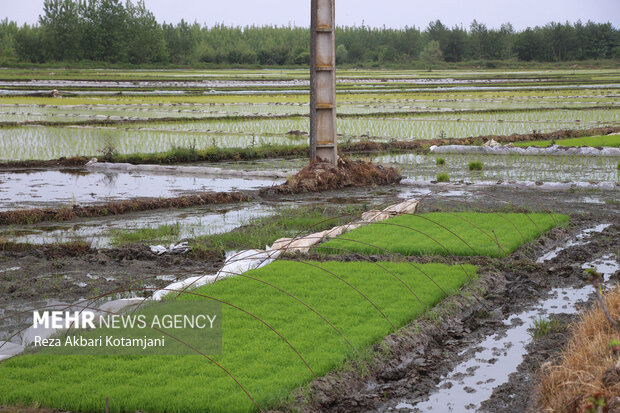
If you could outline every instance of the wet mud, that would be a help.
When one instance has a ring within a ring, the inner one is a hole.
[[[211,257],[207,260],[198,260],[189,255],[158,255],[152,252],[147,245],[136,244],[113,249],[99,250],[93,249],[81,243],[50,246],[35,246],[27,244],[13,244],[0,249],[0,310],[9,309],[9,313],[24,305],[52,300],[66,302],[72,302],[88,297],[94,297],[115,292],[129,293],[128,289],[136,289],[131,294],[140,296],[140,288],[149,288],[145,295],[150,295],[153,288],[162,288],[174,281],[196,275],[215,273],[223,264],[225,256]]]

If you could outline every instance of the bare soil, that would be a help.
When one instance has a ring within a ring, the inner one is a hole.
[[[114,292],[124,292],[131,288],[138,290],[136,295],[141,295],[139,288],[163,288],[178,278],[182,279],[192,275],[216,273],[223,264],[225,256],[211,257],[209,261],[197,260],[188,255],[156,255],[146,246],[138,244],[107,250],[95,250],[87,247],[78,251],[68,244],[64,246],[31,246],[27,248],[0,251],[0,264],[5,268],[19,268],[19,270],[0,272],[0,308],[8,309],[21,303],[45,300],[58,300],[68,302]],[[148,297],[153,291],[149,290],[142,293]]]

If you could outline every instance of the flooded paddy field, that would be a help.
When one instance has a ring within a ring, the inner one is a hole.
[[[489,183],[501,181],[536,182],[617,182],[620,175],[617,168],[618,159],[614,157],[578,156],[512,155],[432,154],[400,154],[385,154],[351,155],[353,159],[368,160],[380,164],[397,168],[406,179],[411,181],[429,183],[436,180],[438,174],[446,173],[452,182]],[[270,159],[251,161],[204,163],[198,164],[208,166],[222,166],[228,169],[251,170],[271,170],[287,172],[300,169],[308,162],[304,159]],[[469,164],[473,162],[482,162],[483,171],[469,170]]]
[[[461,311],[450,310],[427,326],[423,320],[410,327],[418,335],[400,334],[400,340],[413,337],[411,342],[399,342],[401,347],[362,377],[362,387],[347,375],[334,386],[322,388],[326,411],[440,411],[447,406],[459,411],[501,411],[508,396],[517,407],[529,402],[537,376],[536,365],[530,361],[550,356],[545,346],[529,334],[534,321],[542,317],[559,317],[562,326],[575,317],[575,311],[590,306],[592,288],[580,275],[585,267],[595,267],[604,272],[609,283],[617,279],[618,260],[616,240],[620,229],[619,191],[542,190],[450,184],[440,188],[436,185],[405,185],[288,196],[277,201],[264,201],[230,209],[224,207],[158,212],[44,227],[35,225],[2,232],[0,237],[44,244],[25,251],[0,251],[0,275],[3,287],[0,302],[0,313],[9,314],[42,305],[69,305],[78,300],[108,292],[124,290],[128,284],[151,291],[181,280],[214,272],[222,265],[223,257],[199,260],[190,255],[158,255],[150,251],[148,244],[134,244],[118,248],[110,246],[107,232],[178,222],[184,230],[177,240],[196,238],[209,232],[222,233],[258,219],[282,213],[281,207],[357,205],[367,210],[413,198],[421,199],[419,212],[477,210],[486,211],[535,210],[571,214],[571,227],[554,230],[537,242],[529,244],[501,263],[480,257],[475,260],[483,272],[479,281],[466,289],[472,295],[456,296],[456,300],[481,300],[461,303]],[[72,225],[80,240],[90,241],[95,249],[77,255],[51,247],[55,240],[44,236],[54,234],[61,237],[72,232]],[[13,318],[10,324],[4,323],[0,332],[7,336],[21,326],[29,324],[29,319]],[[142,293],[120,293],[109,295],[108,300],[136,297]],[[590,197],[598,197],[605,206],[584,201]],[[445,257],[445,262],[460,262],[454,257]]]
[[[64,169],[44,169],[0,170],[0,211],[73,205],[103,204],[109,202],[137,198],[172,198],[199,192],[228,192],[242,190],[251,190],[271,186],[284,181],[280,179],[264,179],[248,177],[224,177],[177,173],[161,174],[150,172],[95,172],[82,168],[68,168]]]
[[[259,148],[308,144],[308,75],[302,71],[243,71],[235,72],[165,71],[157,72],[87,71],[78,73],[64,71],[29,73],[14,71],[0,74],[0,143],[0,160],[52,159],[75,156],[96,156],[105,148],[112,148],[119,154],[163,152],[175,148]],[[338,130],[340,142],[407,140],[425,140],[443,137],[465,138],[474,136],[590,129],[595,127],[620,125],[620,72],[615,70],[594,71],[517,72],[495,71],[479,72],[345,71],[339,75],[338,112],[340,116]],[[41,95],[42,86],[57,90],[56,98]],[[42,77],[32,81],[32,75]]]

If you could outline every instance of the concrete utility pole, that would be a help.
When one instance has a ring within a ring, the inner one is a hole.
[[[337,160],[336,98],[336,81],[335,26],[335,0],[311,0],[311,81],[310,120],[310,148],[311,160],[317,158],[336,164]]]

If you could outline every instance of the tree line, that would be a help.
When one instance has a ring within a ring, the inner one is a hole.
[[[136,2],[117,0],[46,0],[37,25],[20,25],[6,19],[0,22],[0,64],[23,63],[79,62],[84,61],[133,64],[178,65],[201,64],[281,66],[286,65],[304,65],[308,63],[310,34],[307,28],[288,26],[257,26],[235,27],[222,24],[210,27],[184,21],[177,24],[159,23],[141,0]],[[414,62],[431,55],[436,59],[454,62],[477,60],[487,61],[512,59],[547,62],[620,58],[620,30],[607,23],[553,23],[517,31],[508,23],[498,28],[491,28],[475,20],[467,27],[448,27],[438,20],[424,28],[408,27],[403,29],[373,28],[365,26],[339,27],[337,31],[337,59],[340,64],[393,63],[405,63]]]

